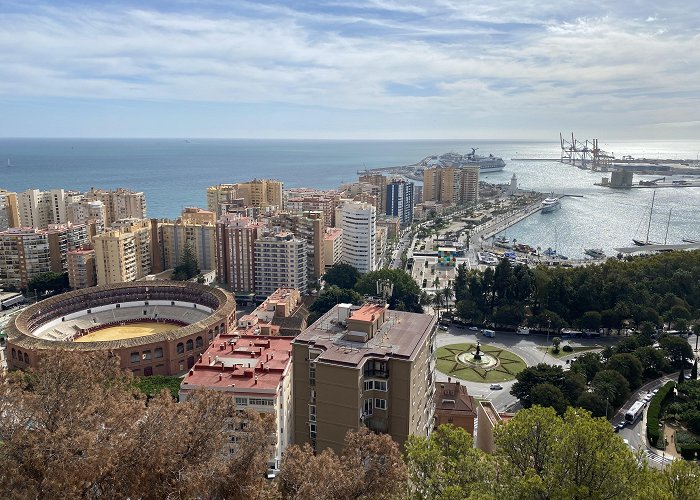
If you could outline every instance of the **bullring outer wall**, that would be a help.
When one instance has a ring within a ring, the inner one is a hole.
[[[6,356],[9,369],[24,369],[37,366],[39,358],[57,350],[86,351],[110,351],[119,356],[121,367],[139,376],[180,374],[191,368],[216,335],[234,330],[236,321],[236,306],[234,296],[224,290],[190,282],[160,282],[149,281],[111,284],[73,291],[46,299],[23,310],[6,328],[7,336]],[[77,311],[113,304],[142,302],[146,305],[151,300],[184,302],[206,306],[214,311],[204,319],[183,327],[174,326],[171,330],[147,336],[110,341],[82,343],[44,339],[33,336],[32,332],[45,323]]]

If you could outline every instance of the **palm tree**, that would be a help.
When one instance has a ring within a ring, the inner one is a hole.
[[[445,304],[448,312],[449,314],[450,308],[450,301],[454,295],[454,291],[452,286],[448,283],[444,288],[442,293],[445,300]]]
[[[442,294],[443,293],[438,290],[434,293],[433,300],[432,300],[434,308],[439,320],[439,309],[441,308],[442,304]]]
[[[438,286],[439,288],[440,282],[439,276],[436,275],[433,281],[433,285],[437,290]]]

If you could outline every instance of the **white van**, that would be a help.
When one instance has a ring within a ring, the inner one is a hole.
[[[526,327],[518,327],[517,332],[515,332],[519,335],[529,335],[530,331],[530,329]]]
[[[495,338],[495,331],[486,329],[483,330],[483,334],[485,337],[494,338]]]

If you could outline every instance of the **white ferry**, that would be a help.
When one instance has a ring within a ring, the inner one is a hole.
[[[546,198],[541,204],[541,213],[550,213],[561,208],[560,198]]]

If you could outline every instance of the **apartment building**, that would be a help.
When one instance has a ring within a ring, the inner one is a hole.
[[[341,261],[354,266],[361,274],[375,270],[376,246],[376,209],[372,204],[352,201],[345,201],[336,211],[336,222],[343,232],[342,241],[342,254]]]
[[[307,211],[300,214],[285,212],[281,212],[269,218],[268,225],[276,230],[284,230],[292,233],[298,238],[303,239],[306,243],[307,256],[308,280],[309,284],[317,283],[325,271],[323,246],[323,242],[325,227],[325,217],[323,213],[319,211]]]
[[[283,187],[283,182],[278,180],[268,179],[254,179],[251,181],[242,183],[230,184],[221,184],[207,188],[207,206],[209,211],[214,212],[218,218],[225,212],[221,210],[222,205],[228,204],[241,205],[262,209],[273,208],[280,211],[284,208]]]
[[[29,189],[19,194],[18,199],[18,208],[21,227],[32,227],[40,229],[46,229],[49,224],[60,224],[68,221],[66,209],[66,200],[73,201],[80,196],[77,192],[67,192],[62,189],[54,189],[47,191],[41,191],[37,189]]]
[[[413,209],[414,203],[413,199],[414,189],[414,183],[403,180],[394,180],[386,185],[386,208],[385,212],[387,216],[399,217],[402,226],[407,226],[411,224],[413,220]]]
[[[261,235],[266,226],[263,222],[233,214],[224,214],[218,221],[216,227],[216,238],[217,246],[216,255],[218,280],[234,292],[243,293],[253,293],[255,288],[254,243]]]
[[[333,227],[329,227],[324,229],[323,241],[324,263],[325,271],[337,263],[341,262],[342,254],[342,229]]]
[[[151,224],[149,220],[143,219],[122,219],[114,223],[111,230],[97,236],[93,240],[97,273],[97,280],[99,285],[136,280],[142,278],[151,273]]]
[[[19,215],[17,193],[7,191],[3,189],[0,189],[0,231],[5,231],[6,229],[18,227],[20,226],[20,219]]]
[[[206,191],[207,205],[207,210],[214,213],[217,218],[222,216],[221,205],[230,203],[239,198],[237,194],[237,184],[220,184],[218,185],[208,187]]]
[[[197,258],[200,270],[216,270],[216,231],[215,214],[210,211],[190,207],[185,208],[181,216],[176,221],[162,221],[158,223],[158,229],[160,233],[161,255],[165,269],[172,269],[181,263],[185,248],[188,244]]]
[[[375,254],[374,261],[375,269],[380,269],[386,265],[385,261],[385,257],[387,249],[388,243],[388,227],[377,224],[375,236]]]
[[[104,204],[105,210],[105,225],[110,226],[115,222],[122,219],[145,219],[147,210],[146,200],[143,192],[136,192],[123,188],[118,188],[115,190],[107,190],[91,188],[88,192],[85,193],[83,199],[90,201],[100,201]]]
[[[361,306],[338,304],[292,341],[294,388],[294,440],[296,444],[309,443],[318,453],[327,447],[341,453],[346,432],[366,426],[374,431],[390,434],[401,446],[410,434],[427,436],[434,426],[434,349],[436,318],[430,315],[387,310],[384,305],[368,303]]]
[[[96,233],[91,236],[104,232],[107,226],[107,212],[104,203],[98,200],[88,200],[83,199],[67,204],[66,211],[68,221],[77,224],[94,224]]]
[[[438,167],[426,168],[423,172],[423,202],[431,201],[443,203],[450,203],[458,205],[471,204],[476,204],[478,200],[479,166],[466,166],[464,167]]]
[[[254,245],[255,294],[256,298],[262,299],[270,295],[279,288],[295,288],[306,293],[307,287],[307,260],[306,242],[302,239],[296,237],[293,233],[283,231],[278,233],[262,236],[255,240]]]
[[[338,204],[339,197],[337,193],[333,192],[314,192],[312,193],[304,193],[303,196],[292,196],[288,197],[286,202],[285,207],[288,212],[301,214],[305,212],[322,212],[324,216],[325,227],[331,227],[335,225],[335,210]]]
[[[274,451],[268,464],[271,469],[278,470],[286,447],[292,442],[293,418],[291,352],[291,337],[251,336],[222,334],[217,336],[184,378],[180,386],[179,401],[185,401],[190,393],[198,389],[203,388],[222,392],[235,398],[237,410],[250,410],[269,415],[275,420],[275,430],[271,440],[274,444]],[[229,426],[226,431],[228,439],[227,452],[235,453],[237,442],[245,431],[245,421],[236,426]]]
[[[66,257],[70,289],[79,289],[91,287],[97,285],[97,278],[95,258],[95,250],[91,248],[79,248],[67,252]]]
[[[388,180],[385,175],[378,173],[367,173],[359,176],[359,182],[369,184],[377,187],[376,195],[378,196],[376,207],[379,213],[385,213],[387,206],[387,185]]]

